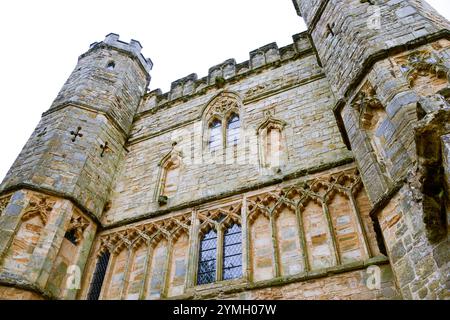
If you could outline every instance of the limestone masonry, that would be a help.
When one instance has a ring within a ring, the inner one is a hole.
[[[0,299],[450,299],[449,201],[450,181],[450,23],[423,0],[293,0],[296,11],[307,23],[308,31],[293,36],[293,43],[280,49],[275,42],[251,51],[249,60],[238,64],[233,58],[210,68],[207,77],[199,79],[195,73],[172,83],[170,92],[148,91],[153,62],[142,55],[139,41],[121,42],[117,34],[109,34],[80,57],[75,68],[0,185]]]

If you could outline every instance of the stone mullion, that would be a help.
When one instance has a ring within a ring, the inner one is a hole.
[[[223,236],[224,234],[223,225],[217,224],[216,226],[217,230],[217,234],[216,259],[216,281],[221,281],[223,278],[223,249],[224,241]]]
[[[222,146],[224,154],[227,147],[227,125],[226,121],[227,122],[225,118],[223,118],[221,119],[222,129]]]
[[[168,294],[168,289],[170,284],[171,264],[173,253],[173,248],[174,246],[173,239],[168,239],[167,255],[165,261],[164,271],[163,278],[163,283],[161,293],[161,297],[165,298]]]
[[[308,271],[310,270],[308,252],[306,241],[305,233],[302,219],[300,209],[299,207],[296,207],[295,213],[296,213],[297,222],[298,234],[300,239],[300,245],[302,249],[304,266],[304,271]]]
[[[99,296],[99,300],[103,300],[107,298],[107,294],[109,290],[111,284],[111,280],[115,266],[117,258],[118,255],[115,254],[111,252],[110,257],[107,268],[105,272],[105,276],[102,285],[101,291]]]
[[[322,203],[323,211],[327,221],[330,237],[332,241],[333,246],[335,253],[336,264],[340,266],[341,262],[339,250],[335,234],[331,216],[329,211],[328,206],[324,200]]]
[[[242,247],[242,266],[243,278],[248,281],[250,278],[250,245],[249,236],[250,236],[248,227],[247,210],[247,199],[244,195],[241,210],[241,225]]]
[[[144,274],[143,281],[140,292],[139,296],[139,300],[145,300],[148,289],[149,277],[150,277],[151,267],[153,256],[153,248],[150,241],[148,241],[147,246],[147,251],[144,268]]]
[[[199,231],[199,222],[197,218],[197,211],[195,208],[192,212],[191,221],[191,227],[189,233],[190,233],[189,238],[189,253],[187,269],[187,274],[185,282],[185,289],[193,287],[195,285],[197,266],[198,255]]]
[[[272,241],[273,253],[274,269],[275,273],[275,277],[279,277],[281,273],[280,272],[279,252],[278,247],[278,242],[276,228],[275,219],[273,215],[273,210],[272,212],[271,210],[269,220],[270,218],[270,225]]]
[[[360,211],[358,207],[355,199],[352,192],[350,191],[349,190],[348,195],[353,209],[353,213],[356,215],[359,226],[360,229],[363,236],[364,245],[368,254],[369,258],[373,257],[374,256],[369,243],[367,234],[365,228],[365,226],[362,219]]]
[[[132,247],[127,248],[128,252],[127,253],[127,264],[124,271],[124,275],[121,293],[120,296],[121,296],[121,300],[125,300],[128,291],[129,279],[131,273],[132,265],[133,262],[135,258],[136,252]]]

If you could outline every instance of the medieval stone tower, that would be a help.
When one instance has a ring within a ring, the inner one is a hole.
[[[193,74],[173,82],[169,93],[148,90],[152,60],[142,57],[140,42],[123,43],[116,34],[109,34],[103,42],[91,44],[35,130],[0,186],[0,299],[448,299],[450,253],[448,244],[450,169],[450,24],[423,0],[294,0],[295,9],[306,21],[309,31],[293,36],[293,43],[280,49],[274,42],[250,52],[250,60],[238,64],[233,58],[211,68],[204,79]]]

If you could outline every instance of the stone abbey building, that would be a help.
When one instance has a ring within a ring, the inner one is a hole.
[[[449,248],[448,244],[450,169],[450,23],[423,0],[294,0],[294,8],[307,24],[309,31],[294,35],[292,44],[279,48],[274,42],[250,52],[250,60],[238,64],[233,58],[210,68],[208,76],[199,79],[195,73],[172,83],[170,92],[148,91],[152,62],[142,56],[139,41],[121,42],[117,34],[109,34],[103,42],[94,43],[79,59],[78,64],[21,152],[0,187],[0,299],[449,299]]]

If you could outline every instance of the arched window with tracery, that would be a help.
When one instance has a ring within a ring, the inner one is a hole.
[[[206,107],[203,113],[204,129],[203,135],[205,144],[204,145],[209,152],[215,152],[226,149],[230,147],[234,147],[238,145],[240,141],[241,119],[240,107],[241,103],[237,95],[229,92],[223,92],[211,100],[211,102]]]
[[[199,285],[221,281],[241,278],[243,275],[242,234],[240,215],[241,206],[231,205],[228,207],[216,209],[198,213],[201,223],[200,228],[197,273],[197,278],[196,283]]]

